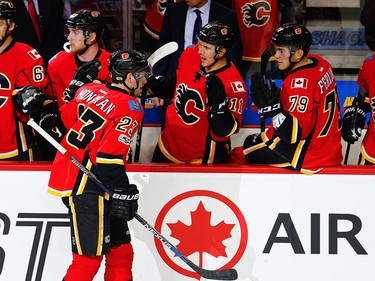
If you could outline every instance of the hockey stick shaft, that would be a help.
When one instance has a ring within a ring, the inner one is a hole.
[[[261,56],[261,72],[264,77],[265,75],[265,74],[269,59],[273,56],[272,55],[271,47],[268,47],[268,48],[264,50]],[[265,119],[266,118],[262,117],[260,119],[260,126],[261,132],[264,132],[265,130]]]
[[[143,118],[139,126],[137,133],[136,143],[135,150],[134,158],[134,162],[139,162],[140,152],[142,138],[144,118]],[[146,109],[145,108],[146,93],[147,89],[143,87],[140,99],[141,104],[142,108]]]
[[[68,158],[83,172],[97,184],[103,191],[107,193],[111,196],[112,194],[110,190],[102,184],[95,174],[94,174],[79,162],[74,156],[70,155],[68,151],[59,143],[53,138],[44,130],[31,118],[28,122],[27,124],[29,125],[35,130],[43,137],[52,145],[62,154]]]
[[[196,265],[185,256],[174,246],[160,233],[154,228],[144,219],[140,215],[136,213],[135,217],[142,225],[156,236],[165,245],[183,261],[201,276],[207,279],[224,280],[236,280],[238,275],[236,269],[218,270],[210,270],[204,269]],[[68,158],[83,172],[98,185],[99,189],[100,188],[110,196],[112,196],[112,192],[89,170],[78,161],[75,157],[70,155],[66,149],[54,139],[44,130],[31,118],[27,124],[33,128],[62,154]]]
[[[160,47],[152,54],[151,54],[147,60],[150,65],[153,66],[159,61],[165,57],[173,53],[178,49],[178,45],[176,42],[172,41],[172,42],[167,43]],[[140,153],[142,137],[143,129],[143,119],[138,129],[137,134],[135,150],[134,155],[134,162],[139,162]],[[142,93],[140,99],[142,107],[145,109],[146,92],[147,90],[145,87],[143,90],[142,88]]]

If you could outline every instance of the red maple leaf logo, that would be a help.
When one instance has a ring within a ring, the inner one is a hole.
[[[191,226],[187,225],[180,221],[173,223],[166,223],[171,230],[171,236],[179,240],[181,242],[175,246],[185,255],[188,256],[196,252],[199,252],[199,263],[202,267],[203,253],[205,252],[215,257],[224,256],[222,257],[227,257],[226,250],[225,252],[226,246],[221,242],[231,237],[230,233],[235,224],[228,224],[223,221],[214,226],[211,225],[211,213],[205,209],[201,201],[195,211],[191,212]]]

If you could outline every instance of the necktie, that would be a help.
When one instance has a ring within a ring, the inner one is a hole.
[[[28,0],[28,9],[31,20],[37,35],[39,42],[41,38],[41,33],[39,21],[35,6],[33,0]]]
[[[194,25],[193,33],[192,42],[194,45],[196,42],[196,37],[202,27],[201,11],[197,9],[193,11],[196,13],[197,16]]]

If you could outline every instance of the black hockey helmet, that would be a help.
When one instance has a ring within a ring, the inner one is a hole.
[[[10,25],[10,21],[14,21],[16,12],[16,9],[13,3],[9,1],[0,1],[0,18],[4,19],[6,20],[8,25]]]
[[[104,21],[102,16],[100,12],[89,9],[81,9],[72,14],[67,20],[66,25],[66,27],[71,28],[80,29],[78,30],[83,30],[85,34],[86,35],[94,31],[99,39],[104,29]]]
[[[127,74],[132,73],[137,80],[141,78],[140,72],[144,70],[149,73],[151,72],[151,67],[143,54],[135,50],[129,50],[124,49],[113,52],[111,55],[108,62],[109,71],[113,82],[123,83]]]
[[[304,25],[298,23],[292,22],[294,23],[286,23],[277,29],[272,36],[272,42],[274,45],[287,46],[292,47],[290,52],[294,52],[296,48],[301,48],[304,52],[306,56],[309,51],[312,41],[312,36],[310,32]]]
[[[219,21],[214,21],[205,25],[200,31],[197,36],[198,39],[202,41],[216,46],[216,52],[218,52],[220,46],[224,47],[228,52],[231,48],[233,44],[234,39],[234,35],[230,27],[226,25]]]

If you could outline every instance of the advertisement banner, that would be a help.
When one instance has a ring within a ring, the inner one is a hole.
[[[140,188],[139,214],[165,237],[196,265],[210,270],[233,268],[237,269],[239,281],[314,281],[351,280],[372,281],[375,246],[373,235],[375,228],[372,199],[375,195],[375,190],[369,183],[374,182],[375,174],[327,174],[305,175],[289,173],[249,173],[234,169],[230,172],[216,173],[212,169],[207,172],[172,172],[167,168],[161,172],[129,172],[130,181]],[[65,208],[60,199],[46,193],[49,171],[0,171],[2,196],[0,200],[0,280],[61,281],[71,260],[68,221]],[[135,253],[133,279],[139,281],[163,281],[204,280],[149,231],[136,220],[131,220],[130,225]],[[94,280],[103,280],[104,264]]]

